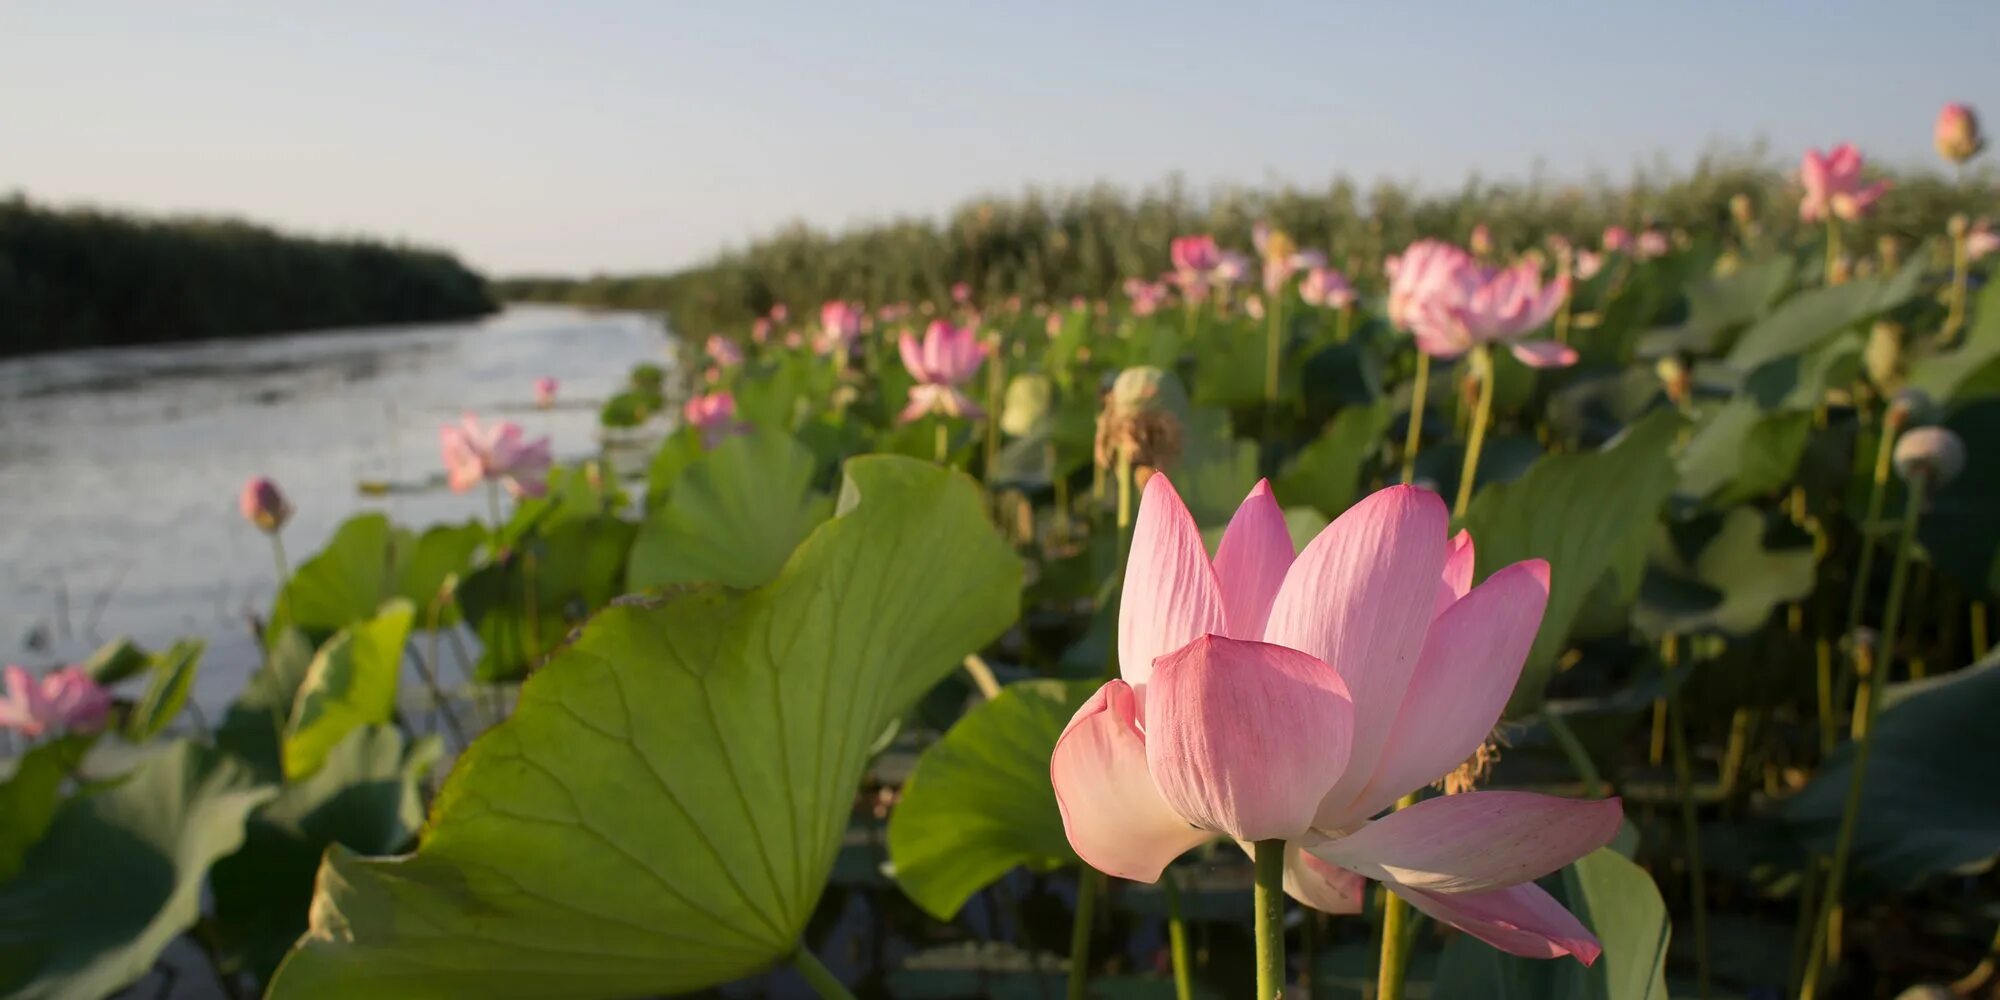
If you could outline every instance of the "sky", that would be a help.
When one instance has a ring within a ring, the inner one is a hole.
[[[1197,190],[1223,185],[1391,179],[1443,190],[1476,173],[1488,179],[1622,177],[1641,164],[1690,162],[1702,149],[1765,140],[1774,159],[1846,139],[1891,165],[1931,165],[1930,122],[1947,99],[2000,109],[2000,2],[1861,2],[1857,0],[1347,3],[1024,0],[907,3],[650,0],[185,3],[0,0],[0,187],[48,203],[235,215],[314,235],[368,235],[447,247],[490,275],[660,271],[685,266],[798,219],[830,229],[907,214],[938,214],[973,196],[1108,181],[1138,188],[1178,174]]]

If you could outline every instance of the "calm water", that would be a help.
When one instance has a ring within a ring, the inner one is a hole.
[[[552,435],[559,461],[594,455],[599,448],[596,407],[641,359],[668,364],[665,330],[648,316],[518,308],[478,322],[314,333],[257,340],[74,352],[0,362],[0,660],[37,667],[83,657],[112,636],[129,635],[150,649],[187,634],[210,639],[197,696],[205,708],[226,704],[255,662],[246,615],[269,606],[275,572],[268,542],[235,510],[238,488],[253,473],[275,477],[298,510],[283,538],[295,563],[318,549],[339,522],[360,511],[381,510],[408,526],[486,515],[484,493],[453,494],[444,487],[438,457],[437,428],[466,410],[518,420],[532,436]],[[545,373],[561,380],[560,404],[548,412],[532,407],[532,381]],[[385,496],[362,496],[362,481],[393,484]]]

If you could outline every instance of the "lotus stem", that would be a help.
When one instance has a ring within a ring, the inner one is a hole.
[[[1703,1000],[1709,996],[1709,977],[1706,878],[1701,851],[1698,809],[1693,790],[1692,766],[1687,741],[1685,713],[1673,677],[1678,658],[1677,637],[1670,633],[1662,638],[1660,654],[1667,685],[1668,728],[1676,782],[1676,793],[1681,805],[1684,845],[1689,874],[1697,968],[1697,993]]]
[[[819,996],[828,1000],[854,1000],[854,996],[815,955],[802,945],[791,955],[791,963],[794,967]]]
[[[998,697],[1001,691],[1001,687],[989,665],[977,653],[966,655],[962,663],[963,668],[983,697],[988,701]]]
[[[1337,312],[1336,327],[1336,341],[1343,344],[1349,341],[1351,335],[1352,315],[1352,305],[1340,307]]]
[[[271,629],[283,617],[285,594],[290,575],[286,553],[280,535],[276,530],[268,533],[272,549],[276,574],[276,592],[274,596],[271,620],[266,623],[265,645],[269,646]]]
[[[988,360],[987,404],[985,425],[984,478],[990,491],[994,480],[1001,440],[1000,420],[1004,401],[1004,352],[995,350]]]
[[[1825,249],[1824,278],[1825,285],[1830,286],[1839,284],[1838,262],[1841,245],[1841,238],[1837,220],[1829,216],[1827,223],[1827,236]]]
[[[934,442],[935,460],[940,466],[949,465],[949,434],[947,425],[942,417],[937,417],[935,421],[935,429]]]
[[[1953,230],[1953,274],[1948,296],[1948,313],[1941,330],[1941,341],[1948,345],[1956,341],[1959,330],[1963,327],[1968,285],[1969,261],[1967,244],[1968,238],[1964,227],[1954,225]]]
[[[1103,885],[1103,875],[1086,865],[1081,869],[1071,942],[1066,997],[1070,1000],[1087,1000],[1090,957],[1090,939],[1097,899]]]
[[[1410,932],[1414,926],[1409,904],[1396,894],[1385,887],[1382,891],[1383,907],[1382,934],[1376,1000],[1405,1000],[1405,978],[1409,956]],[[1398,809],[1404,808],[1418,800],[1413,792],[1397,803]]]
[[[1256,1000],[1278,1000],[1283,996],[1286,980],[1285,944],[1283,923],[1284,899],[1283,881],[1285,845],[1283,839],[1257,841],[1254,846],[1255,879],[1254,898],[1255,914]]]
[[[1892,574],[1883,625],[1874,645],[1856,642],[1856,665],[1861,685],[1856,694],[1853,733],[1855,748],[1851,762],[1849,784],[1816,926],[1814,943],[1809,956],[1800,995],[1801,1000],[1811,1000],[1819,994],[1821,981],[1829,968],[1846,870],[1850,861],[1881,698],[1894,657],[1894,636],[1898,633],[1917,526],[1921,519],[1927,484],[1922,477],[1912,477]]]
[[[1987,954],[1975,968],[1965,976],[1951,985],[1950,990],[1953,996],[1966,997],[1975,996],[1980,989],[1995,981],[1996,976],[2000,976],[2000,932],[1996,932]]]
[[[1876,540],[1874,536],[1880,522],[1892,468],[1892,457],[1896,431],[1885,416],[1877,446],[1872,483],[1861,530],[1862,546],[1858,557],[1843,635],[1852,640],[1861,626],[1861,618],[1875,557]]]
[[[1193,992],[1192,957],[1187,938],[1178,878],[1170,867],[1163,874],[1162,883],[1168,915],[1168,927],[1171,959],[1177,1000],[1192,1000]]]
[[[1405,485],[1413,483],[1415,478],[1415,465],[1419,450],[1429,375],[1430,360],[1428,354],[1419,349],[1417,353],[1417,364],[1401,473],[1401,482]]]
[[[1266,360],[1264,394],[1267,410],[1275,418],[1279,379],[1283,320],[1283,293],[1273,293],[1270,297],[1267,327],[1267,355]]]
[[[1493,402],[1495,375],[1490,348],[1482,346],[1475,350],[1471,362],[1474,374],[1480,379],[1480,389],[1469,437],[1453,512],[1453,518],[1463,517],[1469,505],[1474,489],[1478,462],[1490,419]]]
[[[489,478],[486,483],[490,522],[492,526],[492,535],[497,545],[503,523],[502,508],[499,496],[498,482]]]

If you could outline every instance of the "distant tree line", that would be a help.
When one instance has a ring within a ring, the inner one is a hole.
[[[1428,194],[1388,181],[1365,189],[1343,178],[1317,190],[1230,188],[1199,195],[1177,179],[1134,194],[1111,185],[971,200],[940,220],[906,218],[832,234],[798,223],[702,265],[674,273],[586,278],[524,277],[495,283],[502,299],[666,311],[678,328],[695,334],[742,323],[782,301],[797,313],[831,297],[861,298],[872,304],[943,299],[954,282],[968,282],[982,302],[1017,295],[1033,300],[1112,295],[1126,276],[1154,276],[1168,268],[1168,243],[1176,235],[1205,231],[1247,252],[1253,223],[1267,219],[1309,246],[1330,250],[1333,261],[1364,287],[1379,280],[1381,259],[1422,236],[1466,240],[1475,225],[1485,224],[1498,251],[1520,251],[1556,234],[1592,248],[1606,226],[1652,226],[1698,233],[1732,226],[1732,199],[1743,195],[1753,223],[1776,235],[1797,228],[1797,182],[1759,149],[1707,154],[1690,171],[1642,170],[1626,181],[1488,183],[1475,177],[1455,192]],[[1843,234],[1846,247],[1872,253],[1880,236],[1895,237],[1907,247],[1942,232],[1949,215],[1995,210],[1995,176],[1989,169],[1957,180],[1926,172],[1893,175],[1896,186],[1873,217]]]
[[[0,355],[83,347],[244,336],[282,331],[461,318],[486,314],[496,307],[483,278],[446,253],[369,241],[300,238],[238,221],[200,218],[150,219],[103,211],[47,208],[18,195],[0,199]]]

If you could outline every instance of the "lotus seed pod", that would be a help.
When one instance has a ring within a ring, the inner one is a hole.
[[[1115,465],[1120,448],[1130,449],[1133,464],[1154,468],[1170,468],[1179,456],[1189,401],[1177,378],[1156,366],[1139,366],[1122,370],[1112,384],[1098,423],[1095,452],[1096,461],[1103,466]]]
[[[1929,489],[1937,489],[1948,485],[1963,471],[1966,460],[1964,445],[1955,433],[1943,427],[1927,426],[1908,431],[1897,441],[1893,454],[1893,460],[1897,473],[1907,481],[1921,482]]]
[[[1689,367],[1678,355],[1662,356],[1656,363],[1655,370],[1670,400],[1678,406],[1685,406],[1691,398],[1692,390],[1692,376]]]
[[[1905,377],[1904,351],[1905,331],[1902,325],[1887,321],[1879,321],[1872,326],[1864,351],[1864,366],[1871,382],[1886,393],[1892,393],[1901,387]]]

